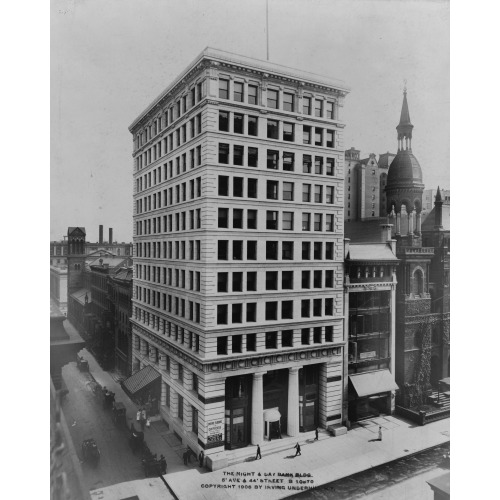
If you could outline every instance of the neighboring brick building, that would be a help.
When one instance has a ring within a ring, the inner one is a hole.
[[[196,452],[203,450],[212,469],[225,466],[233,448],[259,443],[280,431],[289,435],[345,421],[342,405],[343,325],[343,123],[339,116],[347,90],[343,83],[293,69],[207,48],[132,124],[134,167],[134,290],[132,323],[134,370],[149,365],[162,374],[161,414],[182,440]]]

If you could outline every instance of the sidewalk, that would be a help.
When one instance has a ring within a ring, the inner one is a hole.
[[[266,444],[261,445],[263,459],[256,461],[251,459],[255,454],[255,447],[247,448],[250,461],[213,472],[201,473],[198,469],[168,474],[164,477],[178,499],[203,500],[253,499],[258,495],[262,499],[279,499],[296,494],[310,487],[319,486],[449,441],[449,419],[434,422],[421,427],[392,416],[385,416],[363,422],[363,426],[356,427],[344,435],[314,442],[301,436],[302,455],[294,458],[295,452],[293,448],[266,456]],[[376,441],[379,424],[383,431],[383,441]]]

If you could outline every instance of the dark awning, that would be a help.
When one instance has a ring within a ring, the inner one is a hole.
[[[386,369],[371,372],[349,375],[349,379],[359,397],[363,397],[399,389],[398,388],[390,371]]]
[[[138,392],[143,389],[147,386],[161,377],[160,373],[158,372],[152,367],[148,365],[127,379],[122,383],[123,388],[132,395]]]

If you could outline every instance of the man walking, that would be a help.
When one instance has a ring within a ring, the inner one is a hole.
[[[203,468],[204,458],[204,453],[202,450],[199,455],[199,464],[200,468]]]
[[[318,434],[319,432],[317,427],[315,430],[315,440],[318,440]]]
[[[378,441],[382,441],[382,430],[381,426],[379,426],[378,435]]]
[[[295,445],[296,453],[295,455],[294,458],[298,455],[301,455],[301,448],[299,443],[297,441],[296,447]]]
[[[261,456],[261,454],[260,445],[257,445],[257,451],[255,460],[263,458]]]

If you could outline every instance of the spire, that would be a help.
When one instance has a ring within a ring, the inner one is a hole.
[[[438,185],[437,192],[435,198],[435,202],[442,202],[442,197],[441,195],[439,186]]]
[[[411,146],[412,132],[413,126],[411,123],[408,104],[407,100],[407,96],[406,79],[405,84],[403,92],[403,102],[401,112],[399,125],[397,126],[398,138],[398,151],[403,149],[407,149],[411,151]]]
[[[434,229],[443,229],[443,219],[442,210],[443,202],[439,187],[438,185],[437,194],[436,192],[434,207],[435,205],[435,222]]]

